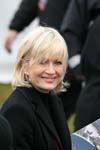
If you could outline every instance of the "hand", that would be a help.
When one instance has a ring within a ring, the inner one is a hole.
[[[7,52],[11,53],[11,47],[13,43],[17,36],[18,32],[15,30],[10,30],[6,33],[4,41],[4,47],[6,48]]]
[[[98,144],[96,147],[96,150],[100,150],[100,146]]]

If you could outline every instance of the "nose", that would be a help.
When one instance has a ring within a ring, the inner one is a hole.
[[[54,74],[55,72],[55,67],[53,63],[49,63],[47,67],[46,72],[49,74]]]

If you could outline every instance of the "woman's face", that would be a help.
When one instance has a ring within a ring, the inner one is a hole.
[[[34,64],[30,66],[29,65],[27,71],[32,84],[35,88],[42,92],[46,92],[46,93],[56,88],[56,87],[62,79],[64,73],[64,69],[63,64],[61,59],[54,59],[56,58],[52,59],[51,58],[46,60],[45,59],[39,60]]]

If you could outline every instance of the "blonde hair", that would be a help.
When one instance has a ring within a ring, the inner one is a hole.
[[[25,76],[24,70],[25,66],[25,62],[29,62],[30,66],[38,60],[45,57],[46,58],[54,57],[54,58],[58,57],[62,57],[61,58],[63,62],[64,70],[64,75],[63,75],[61,83],[57,86],[55,90],[58,91],[60,91],[64,89],[63,87],[64,87],[63,79],[65,74],[68,63],[68,55],[67,46],[63,38],[59,33],[58,31],[50,27],[44,27],[40,26],[36,28],[35,27],[34,31],[30,32],[22,41],[19,47],[19,49],[17,57],[15,66],[13,79],[12,84],[13,88],[16,88],[16,86],[23,86],[30,87],[31,85],[29,82],[25,81]]]

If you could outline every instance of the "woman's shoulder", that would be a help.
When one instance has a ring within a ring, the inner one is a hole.
[[[27,111],[31,113],[31,111],[34,110],[30,108],[32,107],[30,102],[29,101],[25,96],[23,93],[25,92],[21,93],[19,89],[20,88],[16,88],[11,94],[5,101],[1,109],[1,112],[7,112],[9,110],[17,110],[22,112]]]

